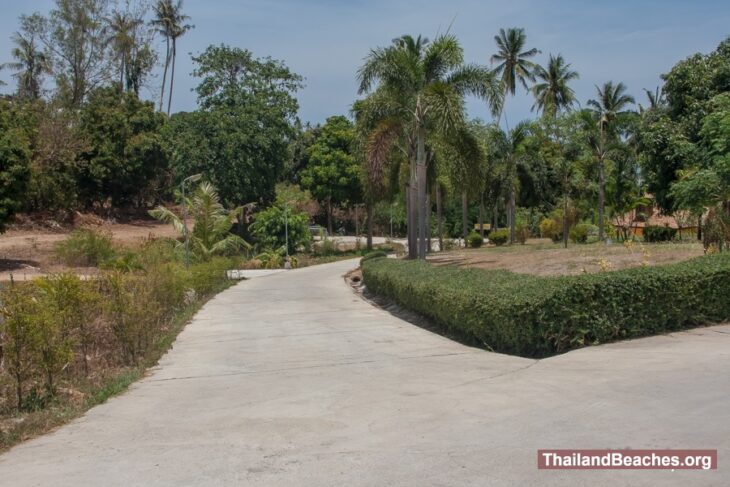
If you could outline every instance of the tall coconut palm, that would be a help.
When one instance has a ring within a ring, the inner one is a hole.
[[[555,118],[559,112],[571,109],[576,102],[575,93],[568,83],[579,78],[577,71],[571,70],[571,64],[566,63],[562,55],[554,56],[550,54],[547,68],[537,65],[535,71],[535,76],[538,81],[531,90],[536,100],[531,110],[537,109],[545,115]]]
[[[179,38],[194,27],[193,25],[184,23],[190,19],[190,17],[182,13],[182,0],[178,0],[176,4],[172,5],[170,12],[170,26],[169,37],[171,41],[171,60],[172,64],[171,68],[170,83],[167,114],[170,115],[174,83],[175,69],[177,39]]]
[[[153,12],[154,16],[150,24],[155,28],[156,32],[164,37],[166,46],[165,53],[165,59],[163,72],[163,76],[159,106],[159,111],[163,111],[164,96],[167,79],[167,74],[170,64],[171,51],[170,44],[172,28],[172,0],[158,0],[153,6]]]
[[[51,64],[50,59],[44,51],[40,50],[33,33],[25,35],[16,32],[12,39],[15,45],[11,52],[16,61],[4,64],[0,67],[8,68],[15,71],[14,77],[18,80],[18,96],[22,98],[36,99],[40,98],[43,76],[51,73]]]
[[[452,35],[441,35],[431,43],[420,37],[404,36],[394,41],[389,47],[373,49],[358,72],[359,93],[367,93],[376,88],[370,97],[371,112],[380,113],[379,122],[373,132],[384,143],[393,142],[397,139],[387,134],[396,130],[407,142],[410,171],[410,191],[416,190],[416,198],[410,198],[409,213],[417,215],[418,241],[418,258],[426,259],[426,203],[428,154],[426,145],[429,133],[450,133],[464,126],[464,95],[471,94],[486,100],[494,113],[501,103],[501,91],[496,76],[485,67],[464,64],[463,51],[457,39]],[[388,151],[379,150],[373,152],[384,153]],[[411,249],[410,256],[416,257]]]
[[[629,112],[628,107],[636,102],[634,98],[626,93],[626,86],[621,82],[615,84],[611,81],[607,81],[602,87],[596,86],[597,99],[591,99],[587,103],[597,121],[600,133],[600,149],[598,153],[602,155],[597,160],[599,176],[599,192],[598,199],[599,223],[599,241],[604,241],[605,187],[605,165],[607,150],[608,138],[615,139],[618,135],[616,129],[616,122],[618,118],[623,116]]]
[[[518,81],[528,91],[528,81],[534,82],[534,72],[537,65],[529,59],[540,53],[537,48],[525,49],[526,41],[526,34],[524,28],[510,28],[506,30],[502,29],[494,38],[499,51],[490,58],[492,63],[498,63],[493,71],[500,77],[505,100],[507,95],[515,95]],[[504,101],[500,107],[497,120],[500,121],[504,106]]]
[[[125,83],[125,77],[128,70],[128,65],[135,42],[135,30],[143,24],[143,19],[134,16],[128,12],[122,12],[115,10],[107,20],[112,36],[112,48],[119,61],[119,74],[120,90],[124,91]]]

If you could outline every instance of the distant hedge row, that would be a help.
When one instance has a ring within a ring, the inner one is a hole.
[[[700,257],[672,265],[636,268],[604,273],[574,276],[542,277],[517,274],[502,270],[462,269],[450,266],[438,267],[423,262],[388,259],[374,259],[363,263],[364,282],[369,290],[392,299],[403,306],[431,318],[450,331],[469,336],[494,351],[530,357],[543,357],[584,346],[678,330],[702,324],[730,319],[730,253]]]

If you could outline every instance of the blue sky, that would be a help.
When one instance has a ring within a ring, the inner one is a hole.
[[[501,27],[519,26],[526,29],[529,46],[542,49],[541,62],[551,53],[561,53],[581,75],[574,88],[581,103],[592,97],[596,85],[608,80],[623,81],[639,101],[644,99],[642,88],[652,89],[661,83],[659,76],[679,60],[697,52],[708,52],[730,33],[730,2],[710,0],[681,1],[673,0],[616,0],[612,2],[515,0],[511,1],[473,0],[374,0],[370,1],[296,0],[186,0],[184,6],[196,28],[182,39],[180,44],[173,110],[190,110],[196,107],[195,95],[191,91],[197,81],[189,75],[193,68],[187,52],[200,53],[207,45],[224,43],[251,50],[258,56],[270,56],[282,60],[292,69],[306,78],[306,86],[299,94],[301,119],[319,123],[331,115],[347,113],[357,94],[355,72],[371,48],[389,43],[392,38],[408,33],[432,37],[448,28],[461,39],[468,61],[487,64],[495,49],[493,37]],[[17,28],[17,18],[21,13],[48,12],[53,0],[16,1],[0,0],[0,63],[9,60],[10,37]],[[523,92],[508,101],[506,112],[510,122],[530,117],[531,97]],[[477,100],[469,100],[470,116],[488,119],[487,108]],[[153,98],[161,80],[160,75],[142,95]],[[11,81],[7,72],[0,72],[0,79]]]

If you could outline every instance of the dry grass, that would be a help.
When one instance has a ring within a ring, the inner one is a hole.
[[[559,244],[554,244],[548,239],[532,239],[525,245],[519,245],[499,247],[489,246],[478,249],[464,249],[434,254],[428,259],[436,265],[456,264],[460,266],[487,269],[505,269],[518,273],[538,275],[563,275],[598,272],[647,265],[655,265],[676,262],[703,255],[702,245],[697,242],[663,243],[654,244],[632,243],[614,243],[610,245],[594,244],[581,245],[573,244],[566,250]]]

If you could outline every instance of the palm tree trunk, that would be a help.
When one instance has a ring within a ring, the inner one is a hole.
[[[462,191],[462,229],[464,241],[464,245],[466,246],[466,242],[468,235],[468,200],[466,191]]]
[[[326,203],[327,201],[327,206],[326,210],[327,214],[327,229],[330,236],[334,235],[333,234],[332,212],[331,197],[328,197]]]
[[[172,43],[172,64],[170,80],[170,86],[168,98],[168,105],[167,114],[169,118],[171,111],[171,106],[173,91],[174,77],[175,73],[176,51],[176,39],[173,38]]]
[[[367,235],[366,246],[368,250],[372,250],[373,246],[373,204],[370,202],[366,204],[367,220]]]
[[[437,227],[439,243],[439,251],[443,251],[443,230],[442,225],[443,221],[442,216],[442,202],[441,187],[438,182],[436,185],[436,194],[437,216]]]
[[[408,252],[408,259],[417,259],[417,209],[417,197],[415,185],[415,164],[411,164],[410,176],[411,182],[406,188],[407,198],[407,230]]]
[[[513,182],[510,187],[509,206],[509,212],[510,234],[510,243],[513,244],[516,242],[516,195],[515,186]]]
[[[604,224],[605,202],[605,171],[604,164],[603,160],[600,161],[599,170],[598,207],[598,224],[599,230],[598,234],[599,242],[604,242]]]
[[[167,73],[170,61],[170,54],[169,37],[166,37],[166,51],[165,66],[163,72],[163,76],[161,92],[159,110],[161,112],[163,111],[164,97]]]
[[[418,259],[426,260],[426,214],[427,210],[426,206],[427,170],[425,148],[425,142],[426,134],[425,127],[421,126],[418,128],[417,141],[417,164],[416,173],[418,192]]]

